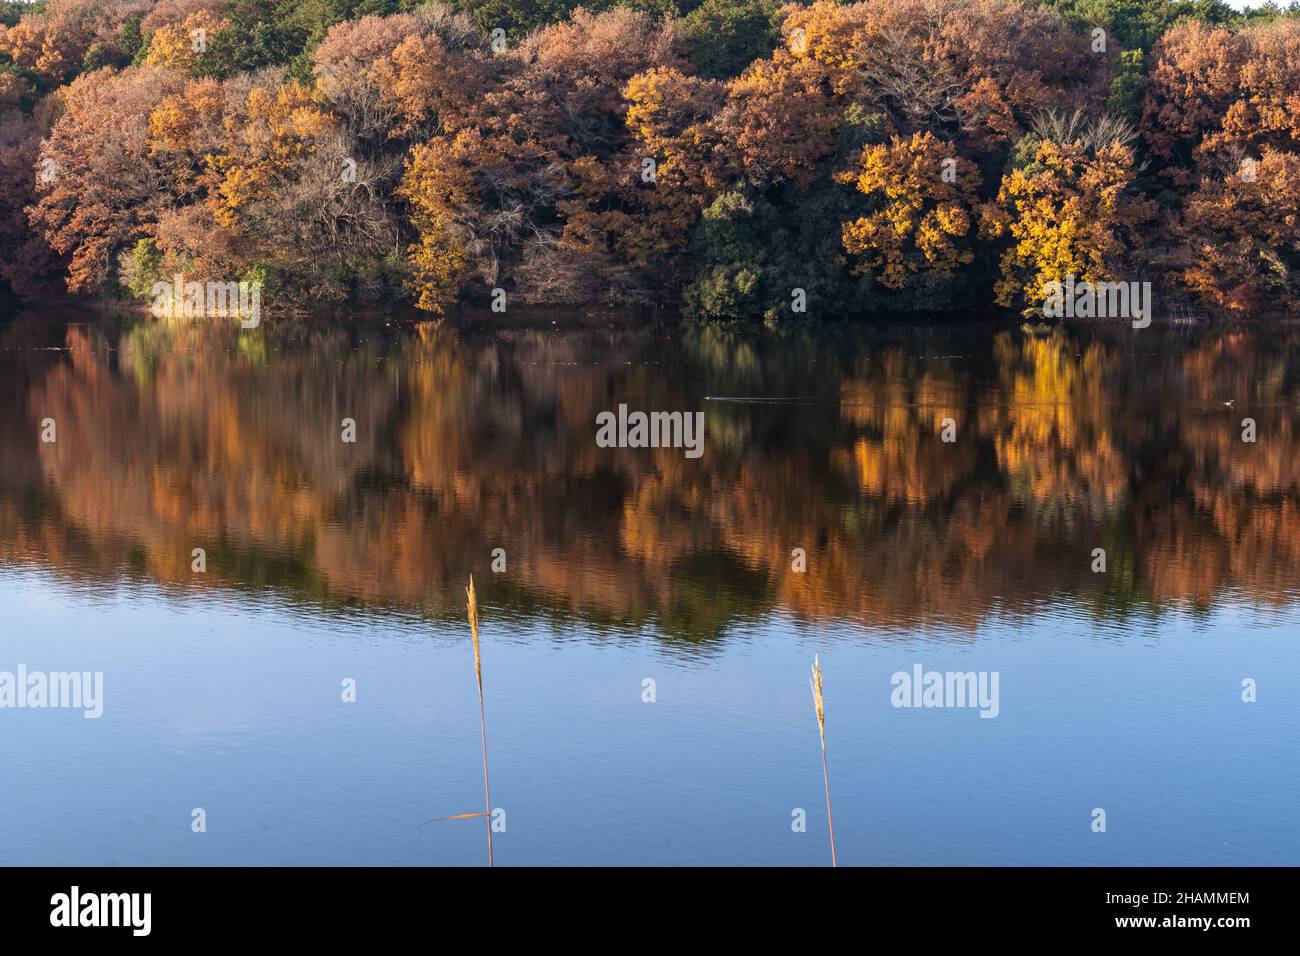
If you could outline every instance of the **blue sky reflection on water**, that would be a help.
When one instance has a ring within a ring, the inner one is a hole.
[[[1227,604],[1200,621],[1176,610],[1128,632],[1100,626],[1068,605],[1025,621],[990,621],[973,634],[874,635],[852,625],[810,626],[777,614],[736,630],[710,654],[681,653],[645,631],[586,641],[545,623],[497,617],[485,586],[483,638],[495,802],[508,812],[496,849],[502,864],[823,864],[826,858],[816,733],[805,677],[811,655],[820,653],[827,679],[828,747],[841,860],[877,864],[1289,864],[1300,849],[1300,830],[1290,812],[1298,780],[1296,615]],[[0,830],[10,863],[113,864],[478,864],[484,837],[477,821],[423,826],[425,819],[476,809],[481,801],[471,657],[463,628],[364,614],[339,620],[252,599],[166,597],[153,587],[86,596],[42,573],[5,571],[0,596],[10,623],[4,659],[50,670],[79,666],[105,671],[105,716],[94,721],[60,711],[6,711],[0,758],[14,769]],[[937,670],[995,669],[1001,673],[1000,716],[986,721],[971,710],[909,710],[890,707],[890,675],[918,663]],[[1261,682],[1257,705],[1240,702],[1242,675]],[[358,703],[338,700],[343,676],[358,679]],[[206,808],[208,833],[189,833],[189,811]],[[1094,806],[1108,809],[1108,833],[1088,831]],[[808,809],[809,832],[790,832],[794,807]],[[656,679],[657,703],[640,702],[644,677]]]

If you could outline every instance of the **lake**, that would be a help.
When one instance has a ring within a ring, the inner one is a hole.
[[[825,681],[826,760],[840,865],[1294,864],[1300,842],[1300,328],[1082,326],[1048,331],[960,322],[753,333],[655,323],[382,319],[190,323],[47,310],[0,322],[0,673],[103,675],[95,708],[38,706],[0,706],[0,843],[6,864],[487,864],[486,820],[427,821],[484,810],[479,704],[464,590],[472,573],[478,597],[496,865],[830,865],[822,755],[808,674],[816,655]],[[698,458],[682,447],[602,447],[596,417],[619,407],[703,416]]]

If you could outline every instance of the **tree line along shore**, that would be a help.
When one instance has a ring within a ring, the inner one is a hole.
[[[341,306],[411,305],[437,314],[453,306],[670,307],[701,318],[794,322],[827,317],[980,309],[1039,316],[1052,283],[1152,282],[1168,308],[1214,315],[1284,316],[1300,308],[1300,8],[1269,6],[1241,13],[1215,0],[877,0],[780,4],[774,0],[640,0],[621,4],[476,0],[416,4],[406,0],[10,0],[0,11],[0,280],[19,298],[81,297],[148,304],[158,284],[178,275],[200,282],[255,283],[268,314]]]

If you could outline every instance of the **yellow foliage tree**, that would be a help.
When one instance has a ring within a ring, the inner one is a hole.
[[[463,229],[457,221],[457,212],[473,207],[476,196],[469,159],[481,151],[480,134],[475,130],[464,130],[453,138],[438,138],[414,148],[398,193],[410,203],[410,217],[419,237],[408,249],[408,260],[412,270],[411,287],[416,295],[416,307],[441,314],[445,305],[454,300],[467,276],[470,260]]]
[[[985,206],[980,223],[980,237],[994,239],[1009,235],[1013,243],[1000,257],[1001,277],[995,286],[997,302],[1005,306],[1020,305],[1026,315],[1034,313],[1047,296],[1049,284],[1073,275],[1077,281],[1108,281],[1127,248],[1124,231],[1151,216],[1150,202],[1126,198],[1124,194],[1136,174],[1132,150],[1118,139],[1094,145],[1077,138],[1064,143],[1045,138],[1037,146],[1031,162],[1004,175],[995,201]]]
[[[315,148],[315,140],[335,127],[336,122],[314,91],[296,82],[290,82],[272,91],[256,87],[248,93],[245,118],[227,117],[225,127],[232,144],[215,159],[215,167],[223,177],[214,199],[214,216],[223,225],[234,226],[246,206],[269,196],[298,159]]]
[[[217,150],[222,129],[224,94],[221,82],[210,78],[189,81],[183,91],[167,96],[148,117],[148,152],[167,172],[172,190],[175,194],[189,196],[196,192],[200,178],[210,170],[209,157]]]
[[[719,155],[722,136],[711,121],[726,94],[722,84],[689,76],[673,68],[659,67],[633,76],[623,90],[623,98],[628,103],[625,122],[628,130],[646,149],[646,155],[657,159],[657,182],[705,195],[723,188],[734,174],[734,167]]]
[[[182,22],[161,27],[152,34],[145,61],[148,65],[174,68],[188,73],[206,50],[206,46],[217,32],[229,25],[229,21],[207,10],[199,10],[189,16]]]
[[[857,274],[869,274],[888,289],[903,289],[917,274],[948,275],[974,259],[973,251],[963,246],[972,229],[972,210],[975,206],[978,172],[971,164],[954,157],[952,148],[927,132],[904,137],[894,136],[889,143],[871,147],[863,152],[859,169],[838,175],[837,180],[855,185],[860,192],[880,200],[879,210],[843,225],[842,239],[845,250],[860,260],[852,270]]]

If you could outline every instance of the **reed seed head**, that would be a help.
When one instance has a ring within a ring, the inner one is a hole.
[[[824,746],[824,713],[823,680],[818,657],[815,656],[810,681],[820,732]]]
[[[476,675],[480,688],[482,687],[481,664],[478,630],[478,612],[476,596],[472,575],[469,584],[466,589],[468,606],[468,618],[471,629]]]

